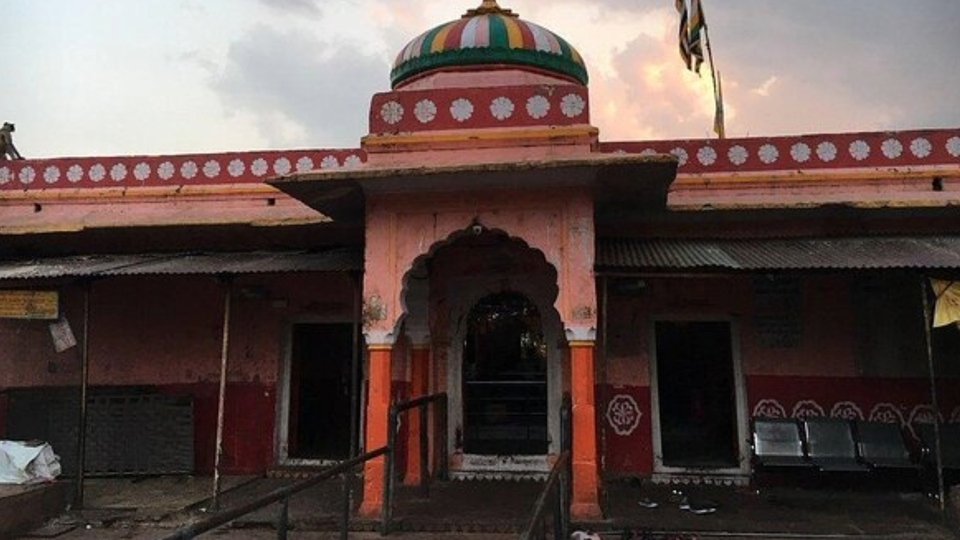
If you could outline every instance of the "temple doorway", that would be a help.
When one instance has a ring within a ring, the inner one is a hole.
[[[484,297],[470,311],[464,343],[462,384],[464,432],[463,449],[465,453],[485,455],[542,455],[548,452],[548,421],[547,352],[539,310],[529,299],[519,293],[505,292]]]
[[[737,383],[731,325],[729,321],[656,321],[655,326],[655,411],[659,425],[659,448],[657,460],[662,468],[677,470],[703,469],[718,470],[739,468],[741,453],[738,434]]]
[[[285,383],[285,400],[282,417],[283,458],[290,463],[314,461],[318,462],[340,460],[349,458],[350,436],[351,378],[353,327],[351,323],[298,323],[291,326],[290,350]]]
[[[542,252],[503,232],[484,229],[478,226],[455,235],[415,263],[405,278],[403,333],[420,343],[428,335],[432,348],[428,371],[433,390],[448,394],[447,446],[450,452],[450,474],[459,479],[538,478],[550,471],[552,457],[560,453],[565,339],[564,327],[555,306],[559,291],[556,269],[548,263]]]

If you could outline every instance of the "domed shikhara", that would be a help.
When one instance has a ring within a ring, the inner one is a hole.
[[[436,27],[417,37],[401,50],[391,72],[392,87],[396,88],[405,82],[427,73],[444,69],[461,69],[482,66],[514,66],[548,73],[586,85],[588,81],[587,70],[579,53],[561,37],[542,27],[521,19],[509,10],[501,8],[495,0],[484,0],[479,8],[469,10],[461,18]]]

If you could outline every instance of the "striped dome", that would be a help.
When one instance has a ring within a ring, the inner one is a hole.
[[[483,65],[513,65],[533,68],[575,80],[585,85],[588,81],[587,70],[579,53],[561,37],[538,25],[522,20],[509,10],[500,8],[494,0],[485,0],[479,8],[470,10],[461,18],[436,27],[420,35],[401,50],[390,73],[393,88],[418,75],[441,68]]]

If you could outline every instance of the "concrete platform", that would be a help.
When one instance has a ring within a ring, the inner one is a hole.
[[[25,485],[18,485],[0,484],[0,538],[10,538],[27,532],[40,526],[48,520],[63,513],[66,509],[68,493],[71,485],[63,482],[54,482],[41,484]]]
[[[728,538],[833,539],[841,538],[946,540],[957,538],[945,523],[932,500],[919,493],[870,490],[771,488],[761,492],[727,487],[686,487],[686,492],[694,501],[713,501],[718,511],[710,515],[697,515],[681,510],[671,488],[637,483],[611,483],[607,490],[607,520],[574,525],[601,533],[603,538],[682,539]],[[398,489],[393,538],[514,538],[526,522],[542,484],[535,482],[449,482],[433,485],[429,499],[420,498],[414,488]],[[159,538],[178,527],[204,518],[208,479],[156,478],[139,480],[98,480],[96,485],[88,487],[88,501],[100,501],[102,507],[60,517],[59,523],[78,527],[60,538]],[[335,538],[340,516],[342,483],[338,480],[321,484],[294,497],[290,504],[290,519],[296,538]],[[231,477],[223,483],[228,487],[221,500],[224,508],[237,506],[297,480],[292,479]],[[277,504],[246,516],[211,534],[242,538],[269,538],[277,516]],[[351,518],[352,538],[376,537],[378,522]],[[644,499],[659,502],[658,508],[646,508],[637,503]]]

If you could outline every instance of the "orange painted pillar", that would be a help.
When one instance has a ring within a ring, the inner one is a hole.
[[[365,451],[371,451],[385,446],[388,441],[388,420],[392,388],[392,345],[372,345],[368,347],[369,377],[366,416]],[[360,515],[371,518],[379,517],[383,503],[384,488],[386,476],[385,457],[381,456],[367,462],[364,468],[364,484],[363,501],[359,511]]]
[[[407,417],[407,441],[406,470],[404,480],[405,485],[419,485],[421,479],[420,460],[420,421],[421,409],[411,409]],[[411,379],[410,398],[412,399],[424,396],[428,394],[430,348],[428,344],[413,344],[411,354]]]
[[[573,486],[571,508],[572,517],[576,519],[601,519],[602,513],[599,504],[599,474],[597,454],[595,399],[595,361],[593,341],[570,341],[572,417],[572,468]]]

